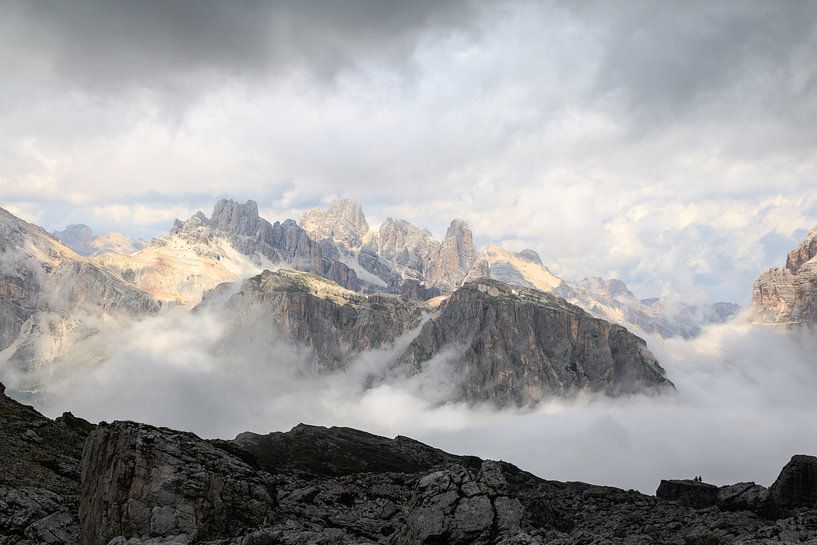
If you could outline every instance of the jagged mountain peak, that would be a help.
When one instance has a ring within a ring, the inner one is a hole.
[[[326,210],[315,208],[309,210],[301,217],[300,226],[306,230],[314,240],[330,239],[334,242],[349,247],[356,247],[361,245],[363,238],[369,231],[369,226],[361,205],[358,201],[347,198],[341,198],[330,201]]]
[[[211,227],[229,233],[235,234],[248,235],[256,232],[258,228],[259,218],[257,202],[249,200],[242,204],[231,199],[222,199],[217,202],[214,208],[213,213],[209,221]]]
[[[786,262],[785,269],[793,273],[797,273],[802,266],[813,259],[817,256],[817,225],[809,233],[800,245],[795,249],[788,253]]]
[[[538,253],[531,249],[524,249],[518,253],[519,256],[527,261],[540,265],[544,265]]]
[[[799,246],[787,255],[785,268],[774,267],[761,275],[754,284],[752,302],[754,318],[757,322],[792,324],[817,323],[817,227],[814,227]]]

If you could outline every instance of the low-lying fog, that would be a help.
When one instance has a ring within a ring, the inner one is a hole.
[[[178,313],[140,321],[125,330],[115,330],[95,336],[71,356],[75,361],[92,362],[107,356],[105,363],[60,364],[38,378],[43,393],[30,401],[52,418],[67,410],[93,421],[127,419],[193,431],[205,437],[232,437],[245,429],[261,433],[288,429],[298,423],[351,426],[382,435],[408,435],[451,452],[506,460],[547,479],[584,481],[654,492],[660,479],[698,476],[717,484],[752,480],[768,486],[792,454],[817,452],[817,333],[789,331],[740,323],[712,327],[694,341],[650,339],[648,343],[678,388],[677,394],[658,397],[639,396],[617,399],[583,397],[572,401],[552,401],[532,410],[497,410],[438,403],[447,390],[449,378],[445,361],[434,361],[426,373],[412,378],[393,378],[388,384],[364,389],[365,378],[390,355],[386,352],[368,354],[341,374],[314,376],[297,369],[307,355],[278,341],[252,342],[234,337],[225,343],[223,323],[213,313]],[[12,394],[32,377],[10,374],[6,369],[2,377]]]

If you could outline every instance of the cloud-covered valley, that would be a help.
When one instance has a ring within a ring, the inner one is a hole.
[[[545,478],[586,481],[652,492],[660,478],[700,475],[717,484],[751,479],[766,485],[776,476],[771,474],[795,452],[817,451],[817,437],[812,433],[817,411],[812,399],[817,383],[817,368],[813,359],[817,341],[811,332],[786,330],[738,322],[710,327],[695,340],[649,340],[651,346],[677,387],[677,393],[657,396],[639,395],[616,398],[581,395],[572,399],[547,401],[534,408],[497,410],[493,407],[444,402],[454,381],[444,355],[427,363],[422,374],[409,376],[388,372],[386,362],[418,332],[414,329],[396,341],[395,346],[365,353],[341,372],[315,373],[311,351],[275,337],[263,325],[236,338],[216,309],[192,312],[178,311],[144,319],[125,327],[110,324],[58,364],[27,374],[5,374],[4,380],[17,397],[29,399],[52,417],[68,410],[91,420],[128,419],[193,431],[205,437],[231,437],[247,429],[261,433],[288,429],[300,422],[323,425],[344,425],[386,435],[407,435],[454,452],[506,460]]]

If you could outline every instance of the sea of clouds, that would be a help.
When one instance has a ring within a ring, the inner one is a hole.
[[[288,429],[298,423],[349,426],[388,436],[407,435],[452,452],[508,461],[547,479],[585,481],[653,492],[661,478],[684,478],[699,475],[716,484],[753,480],[767,486],[794,453],[816,453],[817,389],[817,333],[755,325],[742,320],[710,327],[696,339],[647,340],[677,388],[677,393],[658,396],[640,395],[618,398],[584,395],[568,400],[552,400],[533,408],[507,409],[444,402],[456,383],[448,364],[455,352],[444,353],[430,362],[420,375],[408,376],[386,370],[386,363],[416,335],[416,329],[396,341],[396,346],[364,354],[342,371],[326,375],[313,370],[310,351],[271,334],[265,324],[237,335],[215,306],[200,312],[177,311],[138,321],[123,328],[115,323],[72,349],[67,361],[28,373],[12,373],[7,367],[1,376],[14,396],[28,401],[52,417],[68,411],[93,421],[126,419],[193,431],[204,437],[232,437],[245,430],[263,433]]]

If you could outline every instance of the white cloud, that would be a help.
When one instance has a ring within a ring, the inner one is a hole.
[[[372,56],[361,42],[387,37],[370,24],[341,50],[355,56],[331,58],[331,69],[314,59],[309,41],[288,43],[302,69],[282,63],[262,34],[258,57],[217,56],[218,49],[159,24],[154,30],[157,41],[174,49],[161,58],[152,47],[116,41],[111,48],[154,64],[156,70],[130,72],[106,64],[105,50],[95,51],[73,78],[48,70],[49,62],[65,62],[39,34],[14,46],[20,55],[4,55],[0,61],[20,70],[20,56],[33,60],[0,97],[5,132],[0,138],[0,187],[5,203],[40,202],[39,215],[49,227],[94,220],[93,211],[143,206],[134,218],[150,216],[156,223],[130,227],[139,236],[164,233],[169,209],[207,209],[217,197],[253,198],[275,219],[295,215],[335,194],[359,198],[376,223],[389,215],[402,216],[441,236],[452,216],[470,220],[481,243],[505,240],[536,249],[556,272],[572,277],[596,274],[617,274],[645,296],[673,289],[683,295],[745,301],[753,277],[780,258],[762,244],[763,237],[780,235],[793,245],[799,233],[817,224],[817,153],[814,148],[817,102],[807,88],[817,69],[809,55],[816,17],[800,5],[769,13],[765,6],[698,6],[698,11],[656,6],[626,9],[551,3],[516,2],[497,6],[476,4],[457,25],[443,17],[428,26],[402,12],[411,45]],[[352,31],[345,26],[327,34],[332,21],[294,14],[307,40],[323,41]],[[70,19],[55,37],[87,53],[94,34],[76,34],[83,21]],[[93,81],[94,68],[119,80],[105,86]],[[94,227],[129,229],[123,222]],[[24,16],[5,24],[26,25]],[[457,13],[457,6],[444,6],[444,13]]]
[[[717,484],[751,480],[768,485],[792,453],[817,453],[817,438],[802,431],[811,428],[817,415],[812,396],[817,386],[817,368],[813,360],[817,339],[810,331],[790,331],[740,323],[711,327],[694,341],[649,339],[650,345],[678,388],[677,394],[658,397],[636,396],[614,399],[582,396],[574,400],[552,400],[533,410],[496,410],[489,407],[441,403],[454,381],[444,353],[420,375],[409,378],[395,375],[369,388],[364,386],[369,376],[383,374],[389,359],[412,339],[414,331],[401,338],[395,347],[367,353],[343,372],[320,376],[311,371],[310,352],[274,338],[268,326],[259,323],[257,332],[242,330],[245,336],[224,336],[230,326],[212,309],[196,313],[173,312],[122,328],[115,324],[99,324],[103,332],[82,344],[69,360],[33,375],[14,375],[4,368],[2,379],[13,391],[33,382],[43,391],[33,402],[53,417],[66,410],[93,420],[131,419],[193,431],[207,437],[231,437],[245,429],[263,433],[288,429],[298,423],[351,426],[386,435],[404,434],[454,452],[506,460],[546,478],[594,482],[653,492],[660,479],[700,475]]]

